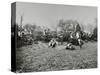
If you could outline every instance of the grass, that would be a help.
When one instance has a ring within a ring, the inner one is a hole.
[[[66,50],[64,45],[60,45],[55,48],[48,48],[48,45],[46,43],[42,43],[40,42],[39,44],[35,44],[29,45],[19,48],[17,48],[16,53],[16,60],[17,68],[17,72],[30,72],[45,71],[54,71],[63,70],[84,69],[93,68],[97,68],[97,42],[94,42],[90,43],[92,42],[85,43],[81,49],[78,47],[74,47],[77,49],[75,50]]]

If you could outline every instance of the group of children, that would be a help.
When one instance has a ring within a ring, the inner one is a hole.
[[[57,43],[56,39],[52,38],[54,39],[51,39],[49,43],[49,47],[52,47],[53,48],[57,46],[58,45],[58,41]],[[71,44],[73,43],[67,43],[66,48],[67,49],[74,50],[76,48]]]

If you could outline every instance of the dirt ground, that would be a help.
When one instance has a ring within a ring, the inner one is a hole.
[[[24,46],[26,47],[17,48],[16,53],[16,60],[17,68],[17,72],[30,72],[45,71],[50,71],[65,70],[81,69],[97,68],[97,42],[91,42],[85,43],[81,49],[77,46],[74,48],[76,48],[75,50],[71,50],[65,49],[65,46],[63,45],[58,45],[58,46],[54,48],[50,48],[49,49],[48,44],[40,42],[38,43],[40,44],[35,44]]]

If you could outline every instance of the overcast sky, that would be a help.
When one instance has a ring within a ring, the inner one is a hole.
[[[22,14],[23,16],[23,25],[28,24],[35,24],[41,26],[47,26],[51,28],[57,27],[56,26],[58,23],[60,19],[69,20],[69,19],[76,20],[81,23],[85,24],[86,26],[89,22],[89,24],[93,24],[94,23],[94,19],[97,18],[97,7],[94,7],[80,6],[64,5],[47,4],[29,3],[20,3],[18,2],[16,6],[16,21],[19,25],[20,23],[20,18]]]

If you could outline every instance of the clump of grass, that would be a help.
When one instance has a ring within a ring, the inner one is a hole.
[[[29,46],[21,47],[23,48],[18,48],[16,52],[17,53],[16,56],[17,60],[16,58],[17,63],[16,61],[17,65],[17,72],[31,72],[46,71],[51,71],[62,70],[77,69],[81,69],[96,68],[97,66],[97,46],[96,48],[97,44],[95,43],[87,43],[84,49],[84,46],[83,49],[79,50],[78,49],[76,46],[77,50],[72,51],[68,50],[65,50],[63,47],[58,49],[56,48],[49,48],[48,49],[47,44],[43,43],[45,45],[34,45],[34,44]]]

